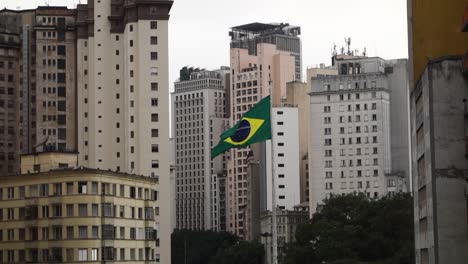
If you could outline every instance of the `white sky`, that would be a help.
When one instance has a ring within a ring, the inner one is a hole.
[[[407,43],[406,0],[255,0],[175,0],[171,12],[169,35],[170,59],[170,87],[174,87],[172,83],[178,78],[179,69],[186,65],[212,69],[218,68],[222,65],[229,66],[229,39],[228,32],[230,27],[255,22],[283,22],[302,27],[302,34],[303,68],[323,63],[330,64],[330,56],[334,41],[339,48],[343,46],[345,37],[352,37],[352,49],[358,49],[362,51],[365,46],[369,56],[379,56],[385,59],[407,58]],[[72,9],[79,0],[0,0],[0,8],[20,9],[34,8],[47,2],[51,5],[67,5]],[[86,4],[86,0],[80,1]]]

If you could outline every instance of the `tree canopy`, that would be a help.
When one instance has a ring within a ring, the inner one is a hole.
[[[413,201],[410,194],[398,194],[377,199],[371,199],[362,194],[345,194],[343,195],[334,195],[324,201],[310,221],[299,226],[296,232],[296,242],[288,245],[282,262],[286,264],[316,264],[320,263],[341,264],[358,264],[362,263],[383,264],[407,264],[414,263],[414,238],[413,215]]]
[[[173,264],[232,264],[236,263],[251,264],[263,264],[264,249],[262,245],[256,241],[242,241],[235,235],[225,232],[203,231],[175,230],[172,235],[171,241],[172,245],[172,250],[171,255]]]

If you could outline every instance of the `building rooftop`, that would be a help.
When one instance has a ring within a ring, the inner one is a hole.
[[[232,27],[231,30],[233,32],[256,34],[268,33],[287,34],[293,34],[300,35],[300,27],[291,25],[288,23],[268,23],[270,24],[255,22],[254,23],[246,24],[238,26]]]
[[[239,31],[254,32],[261,32],[278,28],[284,25],[288,26],[290,24],[269,24],[254,22],[255,23],[251,23],[234,27],[230,28],[233,30]]]

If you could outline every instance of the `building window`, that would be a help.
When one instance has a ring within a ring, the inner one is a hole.
[[[87,249],[78,249],[78,261],[87,261]]]
[[[157,21],[150,21],[150,28],[153,29],[157,29]]]
[[[151,52],[150,54],[151,60],[158,60],[158,53],[156,52]]]
[[[97,248],[93,248],[92,250],[91,248],[91,259],[89,260],[96,261],[97,261],[98,257],[98,250]]]
[[[79,204],[78,208],[79,210],[79,216],[84,217],[88,216],[87,215],[87,204]]]
[[[78,236],[80,239],[84,239],[88,238],[88,227],[86,226],[79,226],[78,229]]]
[[[87,194],[87,182],[78,182],[78,193],[81,194]]]
[[[157,45],[158,44],[158,40],[157,36],[152,36],[151,35],[150,40],[151,45]]]
[[[157,129],[151,129],[151,134],[153,138],[158,138],[159,136],[159,130]]]
[[[154,107],[158,106],[158,98],[151,98],[151,106],[155,106]]]
[[[158,91],[158,83],[156,82],[152,82],[151,85],[151,91]]]

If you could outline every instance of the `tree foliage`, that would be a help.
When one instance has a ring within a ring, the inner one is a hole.
[[[296,242],[287,246],[286,253],[282,263],[289,264],[316,264],[320,263],[339,264],[358,264],[362,263],[377,264],[407,264],[414,263],[414,243],[413,206],[412,197],[408,194],[398,194],[377,199],[370,199],[362,194],[346,194],[344,195],[335,195],[324,201],[310,221],[299,226],[296,232]]]
[[[252,242],[242,241],[235,235],[225,232],[203,231],[175,230],[172,235],[171,240],[171,256],[173,264],[204,264],[213,263],[228,264],[232,263],[255,264],[261,264],[264,255],[263,246],[259,243],[255,241]]]

